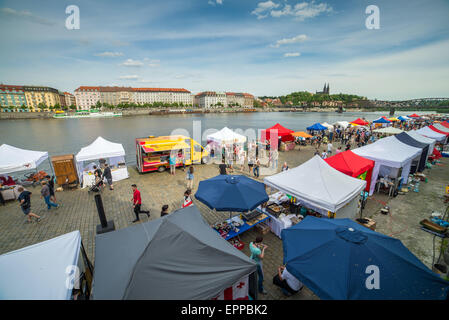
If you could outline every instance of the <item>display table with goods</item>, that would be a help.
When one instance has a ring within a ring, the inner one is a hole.
[[[121,180],[128,178],[128,171],[126,165],[122,164],[124,165],[111,166],[111,170],[112,178],[113,182]],[[95,184],[95,177],[94,170],[92,170],[86,169],[83,173],[83,177],[82,179],[83,183],[82,187],[84,188],[89,187]],[[104,170],[104,168],[101,169]]]
[[[21,186],[19,185],[13,185],[11,186],[0,186],[0,192],[1,196],[4,201],[11,200],[16,200],[20,194],[19,190],[17,189]]]
[[[243,213],[230,218],[221,223],[217,223],[211,226],[226,240],[230,240],[238,236],[244,232],[267,220],[270,217],[266,214],[261,212],[257,210],[257,209],[248,213]],[[235,243],[231,243],[237,247]]]
[[[292,141],[281,142],[280,147],[280,151],[287,151],[294,150],[296,144],[294,140]]]

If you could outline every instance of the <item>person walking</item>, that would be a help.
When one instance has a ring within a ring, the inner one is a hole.
[[[27,222],[30,223],[32,222],[32,217],[36,218],[36,222],[40,222],[42,218],[31,211],[31,199],[30,197],[32,193],[30,191],[24,190],[24,188],[19,186],[18,191],[20,193],[17,199],[19,201],[19,205],[21,208],[23,212],[27,217]]]
[[[54,189],[54,176],[50,177],[48,174],[46,177],[50,191],[50,199],[55,203],[56,203],[56,199]]]
[[[329,156],[332,155],[332,150],[333,146],[331,142],[329,140],[329,143],[327,145],[327,151]]]
[[[250,258],[255,261],[257,265],[258,283],[258,289],[259,293],[263,294],[267,294],[263,286],[264,276],[262,259],[264,259],[265,250],[269,247],[262,243],[263,242],[263,238],[261,237],[257,237],[254,242],[250,242],[249,246],[251,254]]]
[[[171,175],[175,175],[176,165],[176,157],[174,152],[172,151],[170,154],[169,161],[170,169],[170,173]]]
[[[133,201],[134,214],[135,212],[136,219],[132,221],[134,223],[138,221],[140,221],[139,214],[146,214],[149,219],[150,215],[150,212],[141,210],[141,205],[142,203],[140,191],[137,189],[137,185],[132,183],[133,197],[131,200]]]
[[[188,169],[186,176],[187,184],[187,189],[193,190],[194,174],[194,170],[193,166],[190,166]]]
[[[254,176],[256,176],[258,179],[260,172],[260,162],[258,157],[256,155],[256,160],[255,160],[253,172]]]
[[[323,150],[322,155],[321,153],[321,157],[323,160],[327,158],[328,156],[328,152],[327,154],[326,150]]]
[[[219,174],[222,175],[227,175],[227,167],[225,163],[225,160],[223,159],[221,164],[219,166]]]
[[[189,189],[184,192],[184,198],[183,202],[182,207],[183,208],[193,205],[193,202],[191,198],[191,191]]]
[[[42,184],[41,194],[41,198],[44,198],[44,200],[47,205],[47,209],[50,210],[52,206],[58,208],[59,206],[58,204],[54,203],[50,200],[51,195],[50,193],[50,189],[46,180],[44,180],[40,183]]]
[[[105,164],[105,168],[103,173],[102,180],[105,178],[106,178],[110,190],[113,190],[113,186],[112,173],[110,168],[106,162]]]
[[[94,175],[96,172],[100,178],[104,175],[103,174],[101,168],[98,168],[95,164],[93,167],[94,171]]]

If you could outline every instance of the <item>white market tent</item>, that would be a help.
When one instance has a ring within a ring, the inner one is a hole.
[[[392,135],[399,134],[403,132],[403,130],[393,127],[386,127],[382,128],[373,130],[373,132],[378,133],[380,133]]]
[[[207,136],[207,142],[211,141],[220,144],[226,143],[224,144],[241,143],[245,143],[247,139],[246,138],[246,137],[237,133],[233,131],[227,127],[225,127],[222,129],[212,134]]]
[[[336,213],[336,218],[354,218],[357,213],[357,207],[359,196],[366,185],[366,181],[354,178],[340,172],[333,168],[318,156],[314,156],[310,160],[295,168],[264,178],[264,183],[268,186],[295,197],[298,202],[309,208],[313,209],[325,215],[328,211]]]
[[[0,256],[0,300],[70,300],[72,290],[67,287],[69,276],[66,269],[70,266],[77,266],[80,254],[81,240],[81,236],[79,231],[75,231],[52,239],[1,255]]]
[[[122,144],[118,143],[111,142],[99,136],[93,143],[81,149],[75,157],[77,162],[78,172],[80,180],[81,181],[85,180],[84,179],[83,175],[86,170],[91,168],[84,167],[84,162],[90,162],[101,159],[107,159],[107,163],[111,166],[117,165],[119,163],[125,163],[125,151]],[[128,172],[126,166],[125,168],[116,169],[118,170],[113,169],[112,172],[113,181],[117,181],[128,178]]]
[[[324,122],[320,124],[322,125],[328,129],[329,131],[333,131],[334,130],[334,126],[329,124],[330,123]]]
[[[393,136],[391,136],[379,140],[374,143],[352,150],[356,154],[365,158],[375,161],[375,166],[374,166],[369,194],[372,195],[378,178],[379,173],[381,170],[381,174],[388,175],[388,171],[392,172],[391,168],[398,170],[402,167],[402,182],[407,184],[408,177],[413,159],[419,158],[423,149],[412,147],[401,142]]]
[[[415,131],[407,131],[409,132],[405,132],[414,139],[422,143],[428,144],[429,146],[427,157],[431,155],[433,153],[434,147],[436,143],[436,140],[431,138],[426,137],[420,134]]]
[[[340,126],[344,128],[345,130],[349,125],[350,127],[350,123],[346,121],[338,121],[333,124],[335,126]]]
[[[415,131],[415,132],[424,136],[430,138],[434,139],[439,142],[444,142],[446,139],[446,135],[439,133],[433,130],[428,127],[424,127],[420,129]]]
[[[20,171],[35,169],[44,161],[48,158],[48,152],[36,151],[17,148],[3,143],[0,147],[0,174],[5,174]]]

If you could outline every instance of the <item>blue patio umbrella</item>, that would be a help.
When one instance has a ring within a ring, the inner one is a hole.
[[[449,282],[444,280],[430,270],[397,239],[375,232],[349,219],[329,219],[307,216],[303,221],[292,227],[282,231],[281,235],[283,243],[284,257],[284,263],[288,271],[301,281],[322,299],[390,300],[397,299],[446,299],[449,291]]]
[[[323,131],[328,129],[328,128],[324,126],[319,123],[315,123],[315,124],[306,128],[307,130],[312,131]]]
[[[244,212],[253,210],[261,204],[268,201],[269,198],[265,190],[265,185],[262,183],[242,175],[220,175],[206,180],[200,181],[198,189],[194,197],[205,204],[210,208],[219,211]]]

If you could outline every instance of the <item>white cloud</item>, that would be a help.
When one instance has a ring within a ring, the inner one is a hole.
[[[281,6],[280,4],[275,3],[271,1],[265,2],[259,2],[257,7],[250,13],[256,15],[258,19],[262,19],[270,15],[275,18],[279,18],[283,16],[291,16],[298,20],[302,21],[308,18],[312,18],[326,12],[332,12],[333,10],[331,6],[325,3],[321,3],[317,4],[315,1],[298,3],[293,6],[284,3],[284,7],[277,10],[273,10]]]
[[[221,5],[223,4],[223,0],[218,0],[212,1],[214,0],[209,0],[208,3],[209,5],[213,5],[215,6],[217,4]]]
[[[109,52],[108,51],[104,52],[95,54],[95,56],[104,57],[117,57],[125,55],[121,52]]]
[[[35,15],[28,11],[19,11],[9,8],[0,8],[0,13],[2,13],[6,15],[17,17],[24,18],[32,22],[44,25],[50,26],[55,24],[51,21],[46,19]]]
[[[144,65],[144,63],[142,61],[130,59],[127,59],[126,61],[121,64],[122,65],[128,67],[140,67]]]
[[[127,75],[123,76],[120,76],[119,79],[122,80],[135,80],[139,79],[139,76],[137,75]]]
[[[276,41],[277,42],[273,45],[270,45],[271,47],[278,48],[282,45],[288,44],[299,43],[306,41],[308,38],[305,34],[301,34],[292,38],[286,38]]]
[[[269,1],[263,2],[258,3],[257,7],[251,13],[251,14],[256,15],[258,19],[262,19],[268,16],[268,12],[273,9],[277,8],[281,5],[275,3],[270,0]]]
[[[300,56],[300,53],[299,52],[296,52],[292,53],[286,53],[285,52],[284,57],[296,57]]]

